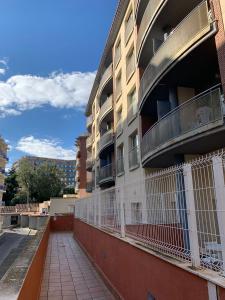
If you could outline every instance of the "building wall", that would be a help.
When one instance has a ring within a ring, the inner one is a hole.
[[[50,201],[51,201],[50,208],[50,216],[54,216],[56,214],[62,214],[69,213],[71,210],[71,205],[73,205],[75,201],[75,198],[51,198]]]
[[[178,267],[147,252],[129,243],[80,221],[75,218],[74,225],[74,236],[81,244],[99,270],[117,292],[123,299],[135,300],[138,299],[176,300],[203,299],[213,299],[208,296],[208,281],[199,277],[199,276]],[[224,289],[217,287],[218,295],[221,296],[220,299],[224,299]],[[151,295],[156,298],[150,298]]]

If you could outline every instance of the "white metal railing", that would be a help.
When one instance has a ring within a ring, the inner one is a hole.
[[[164,42],[159,48],[153,57],[150,61],[143,75],[140,83],[139,96],[139,101],[142,102],[146,95],[158,79],[166,69],[193,45],[210,31],[210,26],[211,22],[208,16],[208,12],[207,1],[204,1],[193,10],[176,28],[172,31],[168,37]]]
[[[133,102],[128,108],[127,119],[128,124],[132,121],[137,114],[137,101]]]
[[[184,164],[152,173],[144,179],[102,191],[95,191],[92,197],[75,201],[75,217],[93,225],[121,234],[121,237],[128,236],[152,249],[185,262],[195,267],[202,267],[224,273],[225,259],[225,203],[224,199],[225,191],[225,152],[221,150],[216,153],[202,157]]]
[[[186,138],[208,130],[212,128],[223,124],[223,114],[221,106],[221,97],[220,88],[216,86],[216,88],[208,90],[184,103],[170,112],[161,119],[152,127],[146,132],[142,139],[141,145],[142,159],[153,154],[160,149],[168,147],[168,146]]]
[[[167,0],[150,0],[146,8],[143,16],[141,22],[138,32],[137,39],[137,56],[139,56],[139,54],[143,40],[146,34],[146,32],[152,25],[156,15],[163,3],[167,2]]]
[[[112,79],[112,64],[109,65],[109,66],[104,72],[100,81],[99,86],[99,96],[102,92],[102,88],[103,89],[106,83],[107,82],[108,82],[111,77]]]
[[[103,104],[100,109],[99,118],[99,123],[105,115],[111,110],[112,110],[113,106],[113,101],[112,96],[113,95],[109,96]]]
[[[99,150],[100,151],[108,144],[112,142],[113,142],[114,136],[113,134],[113,130],[111,130],[113,129],[109,130],[100,137]]]

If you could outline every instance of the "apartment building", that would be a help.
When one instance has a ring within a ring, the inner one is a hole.
[[[92,174],[89,170],[88,165],[89,161],[87,155],[87,146],[90,139],[91,138],[88,138],[86,134],[82,135],[81,135],[76,139],[75,144],[77,152],[76,157],[76,170],[77,170],[75,178],[76,185],[75,186],[75,192],[78,196],[78,198],[81,198],[87,196],[88,194],[92,192]]]
[[[20,159],[26,160],[30,162],[34,167],[39,166],[45,164],[56,166],[62,173],[61,181],[63,182],[65,187],[74,187],[75,185],[75,181],[76,167],[75,169],[76,161],[74,160],[70,160],[56,159],[40,157],[32,156],[26,156]],[[14,163],[14,167],[16,170],[19,166],[19,164],[20,160],[19,160]]]
[[[224,49],[225,38],[224,29],[224,1],[201,1],[197,0],[185,1],[166,0],[148,1],[144,0],[136,1],[129,1],[119,1],[118,6],[102,57],[86,110],[87,120],[87,129],[89,133],[87,146],[88,154],[88,170],[92,169],[94,181],[94,188],[106,189],[112,186],[131,182],[143,178],[153,170],[182,163],[201,154],[208,153],[225,146],[224,105],[225,74]]]

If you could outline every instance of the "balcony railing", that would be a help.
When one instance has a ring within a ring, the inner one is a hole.
[[[121,135],[123,131],[123,120],[122,119],[118,121],[116,131],[116,135],[117,137]]]
[[[130,18],[129,16],[129,21],[128,19],[126,23],[125,34],[125,43],[127,43],[130,37],[134,27],[134,22],[133,13],[132,11]]]
[[[137,42],[137,56],[139,59],[141,47],[144,39],[149,28],[153,26],[152,25],[155,19],[155,17],[157,13],[162,6],[163,4],[167,2],[167,0],[150,0],[145,10],[140,26],[138,31]]]
[[[153,86],[160,77],[168,68],[171,65],[192,46],[198,41],[206,35],[210,30],[210,21],[208,16],[208,12],[207,1],[204,1],[191,12],[171,33],[169,36],[159,48],[156,53],[151,60],[145,71],[143,75],[140,83],[139,96],[139,101],[142,102]]]
[[[0,158],[3,158],[4,160],[8,161],[8,158],[6,152],[0,151]]]
[[[198,134],[223,124],[223,116],[221,104],[221,98],[220,89],[216,88],[205,92],[191,99],[170,112],[161,119],[152,127],[149,130],[143,137],[141,145],[142,156],[142,160],[147,157],[149,157],[156,152],[194,135]]]
[[[124,173],[124,161],[123,157],[119,157],[117,160],[117,175]]]
[[[93,140],[92,136],[89,136],[86,141],[86,147],[88,148],[92,147],[92,144]]]
[[[113,103],[112,96],[113,95],[109,96],[105,102],[103,104],[100,109],[99,118],[99,124],[101,121],[107,113],[111,111],[113,107]]]
[[[87,157],[86,164],[86,168],[87,170],[91,170],[93,166],[93,162],[92,157]]]
[[[112,129],[108,131],[101,136],[99,146],[99,151],[101,151],[104,147],[113,142],[114,138],[113,131]]]
[[[132,103],[128,108],[127,119],[128,124],[136,117],[137,113],[137,102]]]
[[[112,78],[112,64],[110,64],[110,65],[104,72],[100,81],[99,86],[99,95],[101,94],[103,89],[108,81]]]
[[[132,148],[129,152],[129,168],[139,167],[137,166],[139,166],[138,153],[138,147],[136,146]]]
[[[0,174],[6,175],[5,174],[5,169],[4,168],[0,168]]]
[[[112,179],[112,181],[114,177],[113,166],[112,164],[109,164],[105,166],[100,168],[100,172],[99,183],[101,183],[103,181],[107,181]]]
[[[88,116],[86,120],[86,125],[88,129],[92,124],[93,120],[93,116],[91,115],[89,116]]]
[[[0,185],[0,192],[5,192],[6,190],[6,186],[4,185]]]

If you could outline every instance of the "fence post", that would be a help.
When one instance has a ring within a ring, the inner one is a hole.
[[[92,200],[90,201],[94,201],[93,205],[94,213],[94,224],[96,227],[97,223],[97,220],[96,222],[97,218],[97,193],[94,193],[92,197]]]
[[[120,219],[121,233],[121,237],[124,238],[125,236],[125,216],[124,199],[124,187],[122,186],[121,185],[118,189],[120,205]]]
[[[189,236],[190,245],[191,257],[193,267],[197,268],[200,267],[200,260],[199,245],[197,229],[196,215],[194,199],[193,186],[192,172],[191,168],[191,164],[186,164],[183,169],[184,181],[185,189],[185,193],[187,209],[188,226]]]
[[[218,224],[220,237],[222,254],[223,268],[223,275],[225,275],[225,213],[225,184],[224,179],[223,164],[222,157],[216,156],[212,158],[213,166],[214,182],[215,186],[216,206],[216,211],[218,220]]]
[[[101,192],[100,189],[97,193],[98,203],[98,227],[101,227],[101,217],[102,219],[101,212]]]

